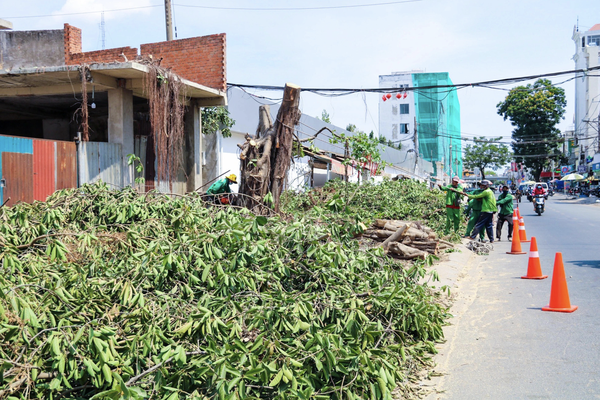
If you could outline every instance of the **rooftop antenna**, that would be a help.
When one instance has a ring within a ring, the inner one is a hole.
[[[578,33],[579,31],[579,18],[577,15],[577,28],[576,29]]]
[[[102,50],[105,50],[105,28],[104,11],[102,11],[101,16],[101,21],[100,25],[101,33],[102,46]]]

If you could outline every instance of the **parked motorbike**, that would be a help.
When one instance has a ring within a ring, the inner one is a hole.
[[[545,210],[545,196],[543,195],[538,195],[534,196],[534,208],[539,217]]]

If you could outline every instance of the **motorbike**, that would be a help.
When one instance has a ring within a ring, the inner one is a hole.
[[[517,189],[512,191],[513,196],[517,201],[517,203],[520,203],[521,201],[521,197],[522,195],[521,191]]]
[[[536,195],[533,197],[534,203],[534,208],[539,217],[545,210],[545,196],[543,195]]]

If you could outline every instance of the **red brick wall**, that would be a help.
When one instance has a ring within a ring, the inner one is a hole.
[[[162,59],[160,66],[167,68],[171,68],[174,73],[188,80],[213,88],[226,91],[226,35],[223,33],[214,35],[154,43],[141,45],[140,53],[145,56],[152,55],[154,60]],[[86,52],[82,52],[81,37],[81,29],[65,24],[64,31],[65,65],[75,65],[85,63],[99,63],[122,62],[135,60],[139,56],[136,48],[126,47]]]
[[[71,54],[76,53],[82,53],[81,30],[66,23],[64,25],[64,44],[65,60],[65,64],[69,65],[70,63]]]
[[[152,55],[154,60],[162,59],[161,66],[172,69],[174,73],[186,79],[215,89],[226,90],[226,35],[223,33],[214,35],[146,44],[140,45],[140,51],[143,56]]]
[[[117,48],[79,53],[70,55],[70,61],[66,64],[75,65],[85,63],[102,63],[134,61],[137,57],[138,53],[136,48],[126,47],[120,47],[122,48]]]

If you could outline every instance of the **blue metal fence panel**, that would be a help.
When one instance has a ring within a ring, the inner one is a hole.
[[[0,135],[0,180],[2,177],[2,153],[6,152],[17,153],[29,154],[33,154],[33,139],[22,138],[7,136]],[[4,189],[3,185],[0,185],[0,204],[4,204]]]

